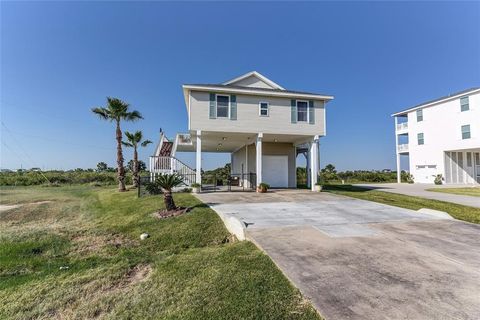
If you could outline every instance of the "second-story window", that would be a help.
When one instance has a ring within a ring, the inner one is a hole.
[[[470,125],[465,125],[461,126],[462,139],[469,139],[471,138]]]
[[[269,116],[269,103],[267,102],[260,102],[259,105],[259,115],[262,116]]]
[[[469,97],[467,96],[468,97],[463,97],[460,99],[461,111],[461,112],[468,111],[469,109]]]
[[[422,133],[418,133],[417,138],[418,145],[424,145],[424,134]]]
[[[420,109],[416,111],[416,114],[417,122],[419,122],[423,121],[423,111],[424,110]]]
[[[223,118],[228,118],[229,116],[229,104],[230,100],[229,96],[219,95],[217,95],[217,106],[216,115],[218,118],[225,117]]]
[[[308,120],[308,102],[306,101],[297,101],[297,121],[300,122],[307,122]]]

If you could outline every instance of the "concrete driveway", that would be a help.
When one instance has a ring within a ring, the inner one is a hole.
[[[315,306],[326,319],[480,319],[480,226],[371,202],[324,193],[313,193],[302,190],[283,190],[267,194],[245,193],[200,194],[199,198],[218,212],[236,217],[247,225],[247,237],[264,250],[287,276]]]
[[[429,191],[427,189],[439,188],[472,187],[472,185],[442,185],[422,184],[418,183],[414,184],[398,183],[384,183],[380,184],[355,184],[358,186],[370,189],[413,196],[436,200],[444,201],[474,207],[480,208],[480,198],[472,196],[444,193]]]

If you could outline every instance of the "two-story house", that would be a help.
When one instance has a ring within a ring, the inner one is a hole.
[[[172,142],[162,136],[154,157],[150,161],[151,172],[175,171],[183,174],[187,181],[201,181],[202,152],[222,152],[231,154],[231,174],[240,176],[243,184],[257,185],[262,182],[267,183],[272,187],[285,188],[296,188],[296,159],[298,154],[302,153],[306,155],[309,174],[309,185],[313,188],[317,180],[319,161],[319,138],[326,135],[325,111],[326,103],[334,98],[329,95],[288,90],[260,74],[254,71],[220,84],[183,84],[183,93],[188,115],[188,133],[179,133]],[[190,169],[175,159],[176,152],[190,152],[196,152],[196,170]],[[253,181],[245,178],[245,174],[256,177]]]
[[[416,183],[433,183],[436,175],[441,174],[446,184],[480,184],[480,88],[473,88],[421,104],[392,115],[395,119],[395,130],[398,180],[400,184],[400,155],[408,155],[410,172],[413,176]]]

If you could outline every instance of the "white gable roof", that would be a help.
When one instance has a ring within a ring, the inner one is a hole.
[[[222,85],[235,85],[249,87],[266,88],[270,89],[274,89],[285,90],[285,89],[276,83],[255,71],[252,71],[233,79],[226,82],[222,83]]]

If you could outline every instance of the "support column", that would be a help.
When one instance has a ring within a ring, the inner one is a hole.
[[[396,159],[397,169],[397,183],[401,183],[401,172],[400,159],[400,155],[397,151]]]
[[[264,182],[262,180],[262,145],[263,133],[259,133],[257,136],[256,143],[256,181],[257,187],[260,183]]]
[[[202,169],[201,162],[201,147],[202,149],[201,140],[201,130],[197,130],[196,135],[197,133],[196,140],[196,183],[200,184],[201,186],[201,167]]]
[[[307,144],[308,148],[306,155],[305,153],[306,161],[306,169],[307,183],[307,187],[311,188],[311,172],[310,155],[310,147],[311,147],[310,143]]]
[[[318,145],[319,137],[320,136],[316,135],[311,143],[310,148],[310,156],[311,176],[311,190],[315,192],[315,184],[317,183],[318,179],[318,156],[319,158],[318,149]]]
[[[249,177],[250,177],[249,174],[248,157],[248,144],[246,144],[245,147],[246,150],[245,151],[246,158],[245,159],[245,177],[242,177],[243,181],[244,179],[244,185],[247,187],[245,188],[250,188],[249,181],[250,180]]]
[[[401,183],[400,161],[400,155],[398,152],[398,137],[397,133],[398,117],[395,116],[394,118],[395,126],[395,148],[396,156],[397,174],[397,183]]]

